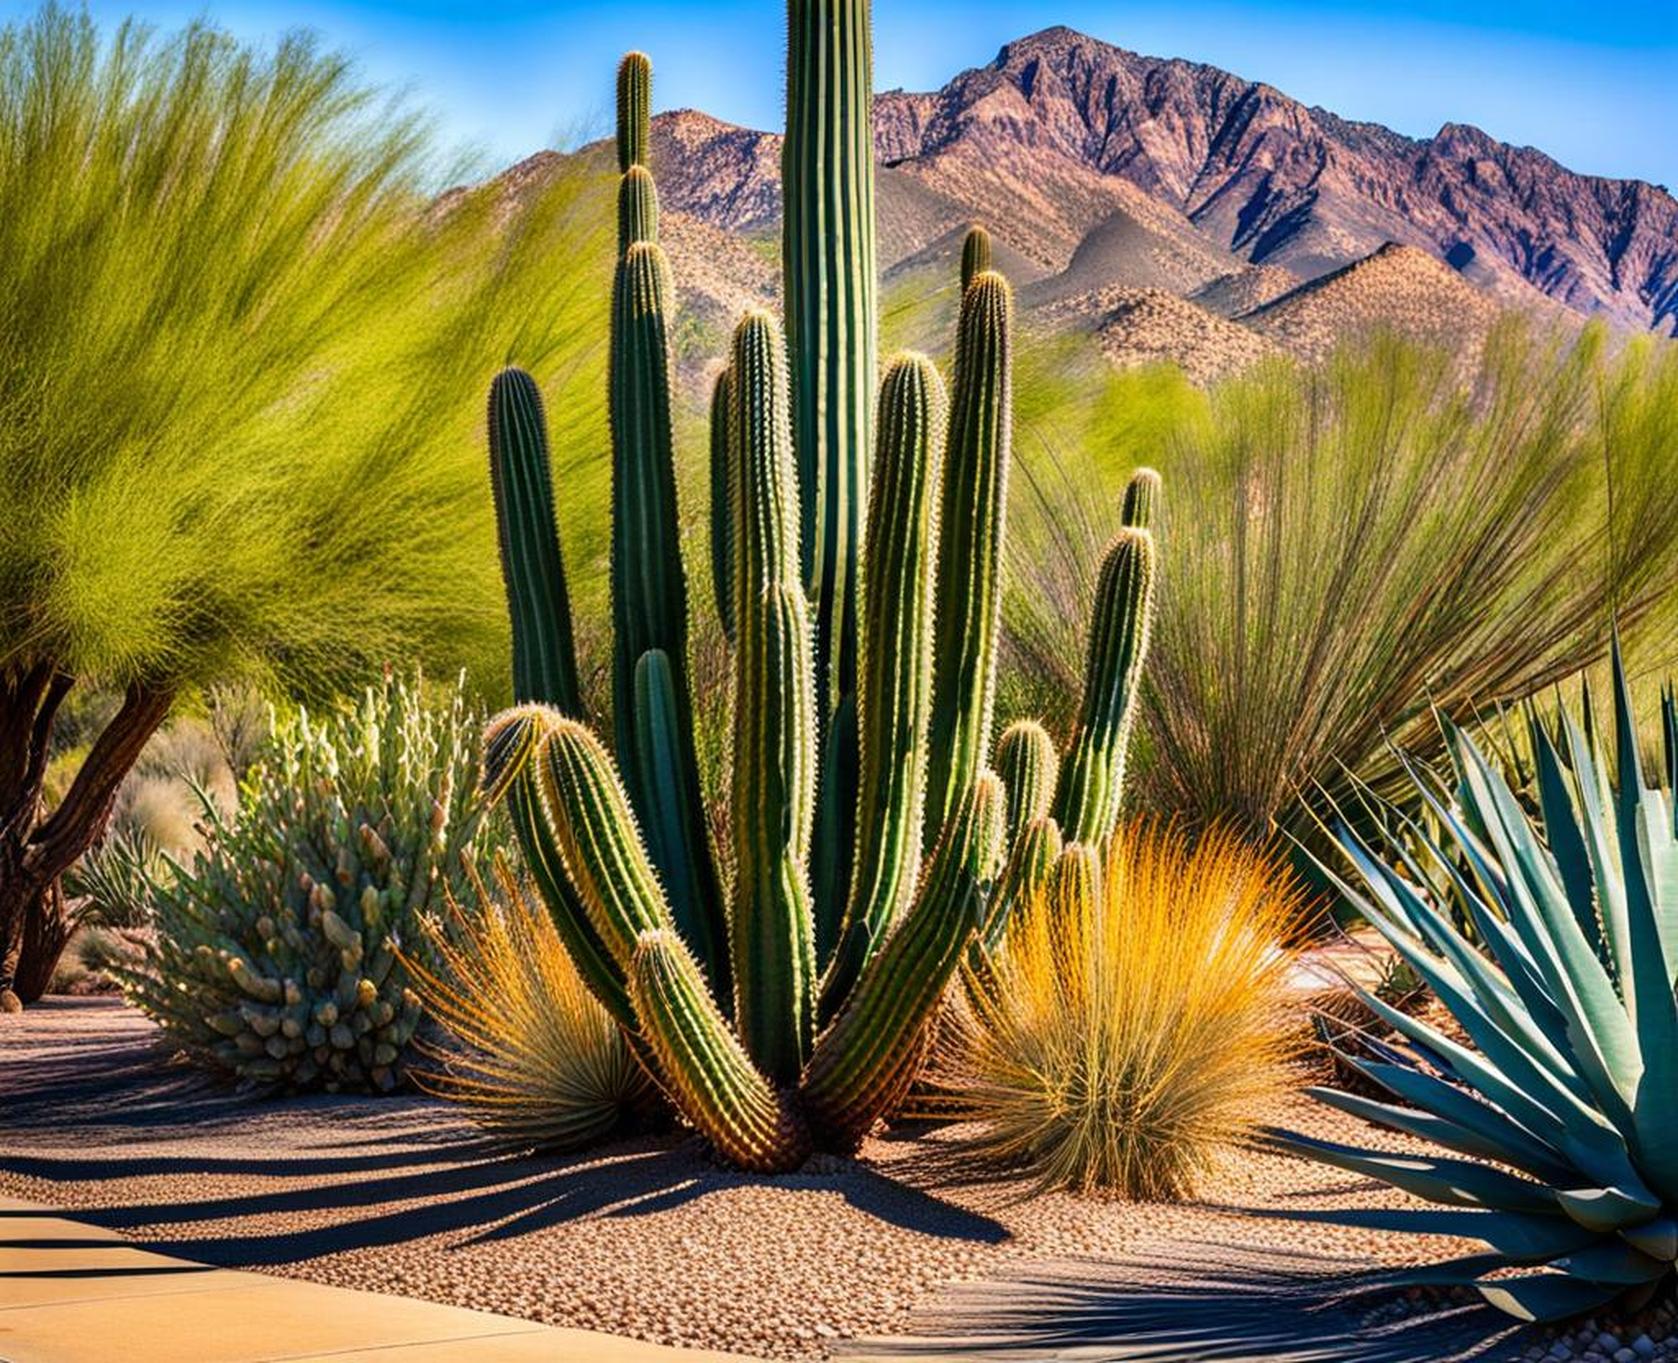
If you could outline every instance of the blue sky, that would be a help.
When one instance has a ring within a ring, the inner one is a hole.
[[[1247,0],[1137,0],[1129,5],[1073,0],[875,0],[877,87],[934,88],[960,69],[986,63],[1005,41],[1060,22],[1137,51],[1209,62],[1352,118],[1382,122],[1410,135],[1429,136],[1445,121],[1474,123],[1503,140],[1537,146],[1579,171],[1678,183],[1678,0]],[[615,57],[629,47],[644,47],[655,61],[657,107],[695,106],[732,121],[768,128],[780,123],[783,5],[775,0],[603,3],[443,0],[397,5],[368,0],[93,0],[92,10],[103,22],[133,12],[166,28],[205,13],[246,38],[267,38],[290,26],[311,26],[356,57],[379,82],[407,86],[455,142],[472,145],[496,165],[603,130]],[[0,19],[26,15],[34,5],[0,0]]]

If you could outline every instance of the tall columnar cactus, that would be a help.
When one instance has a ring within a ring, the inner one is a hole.
[[[685,645],[686,584],[677,542],[666,332],[668,272],[656,240],[656,191],[645,171],[647,66],[632,56],[620,73],[621,257],[613,300],[615,753],[593,736],[574,698],[575,665],[520,666],[519,705],[487,730],[484,786],[511,805],[527,860],[584,977],[685,1117],[733,1164],[762,1172],[794,1168],[811,1149],[849,1150],[902,1099],[925,1054],[933,1012],[981,933],[1000,932],[1009,898],[1047,882],[1064,853],[1052,807],[1058,758],[1041,728],[1016,726],[998,752],[1008,787],[988,770],[1009,438],[1010,293],[1004,279],[981,268],[965,290],[950,401],[932,361],[910,354],[893,361],[873,402],[875,317],[867,5],[859,0],[796,0],[791,4],[786,195],[789,361],[774,317],[754,311],[741,322],[711,402],[711,576],[734,660],[727,835],[733,873],[724,914],[698,790]],[[511,439],[497,434],[497,497],[517,659],[559,657],[557,612],[569,616],[555,545],[546,480],[515,464]],[[1093,632],[1091,677],[1134,677],[1141,640],[1108,622]],[[1109,762],[1124,736],[1093,724],[1089,745]],[[540,450],[539,408],[537,423],[516,446],[523,460]],[[871,486],[864,500],[864,456],[872,450]]]

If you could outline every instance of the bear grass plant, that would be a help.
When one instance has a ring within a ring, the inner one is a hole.
[[[450,901],[446,918],[425,920],[423,942],[435,960],[435,970],[416,959],[404,959],[423,1011],[446,1029],[448,1040],[425,1049],[432,1063],[414,1072],[421,1087],[463,1105],[468,1116],[487,1131],[515,1145],[555,1150],[577,1150],[612,1136],[657,1103],[656,1089],[632,1055],[619,1027],[584,984],[547,909],[504,858],[497,857],[490,885],[470,870],[471,894],[465,901]]]
[[[1401,1214],[1404,1229],[1479,1242],[1477,1252],[1381,1280],[1476,1288],[1490,1303],[1523,1320],[1556,1320],[1616,1304],[1632,1311],[1673,1290],[1678,1230],[1678,839],[1670,797],[1678,767],[1678,705],[1664,697],[1665,772],[1653,786],[1645,778],[1626,675],[1616,646],[1613,656],[1616,699],[1611,764],[1590,721],[1528,712],[1539,810],[1525,811],[1502,772],[1467,734],[1446,725],[1455,791],[1444,790],[1423,767],[1410,762],[1407,776],[1443,831],[1436,837],[1370,795],[1394,859],[1384,860],[1342,820],[1332,830],[1354,872],[1340,891],[1429,986],[1460,1028],[1463,1040],[1368,993],[1363,1001],[1406,1042],[1374,1060],[1347,1058],[1381,1098],[1323,1088],[1314,1094],[1338,1109],[1450,1151],[1398,1154],[1278,1133],[1299,1154],[1385,1182],[1441,1207]],[[1473,920],[1473,939],[1449,917],[1446,884]]]
[[[1077,844],[1062,852],[1042,889],[1012,915],[998,944],[970,959],[965,989],[945,1015],[936,1070],[943,1114],[968,1123],[956,1137],[961,1153],[1031,1181],[1033,1192],[1059,1190],[1157,1201],[1190,1196],[1223,1150],[1250,1139],[1264,1110],[1284,1095],[1298,1028],[1285,1002],[1290,956],[1282,945],[1303,919],[1302,889],[1286,871],[1227,832],[1213,830],[1192,844],[1169,825],[1139,823],[1120,829],[1103,860]]]
[[[478,843],[485,809],[476,788],[476,717],[459,683],[429,703],[417,677],[374,685],[346,709],[319,718],[304,710],[275,720],[268,750],[247,775],[231,817],[205,802],[205,847],[189,866],[170,860],[162,873],[139,865],[157,935],[138,965],[118,970],[126,994],[193,1059],[238,1081],[283,1090],[393,1090],[401,1082],[422,1011],[401,952],[431,959],[419,919],[468,889],[462,860]]]

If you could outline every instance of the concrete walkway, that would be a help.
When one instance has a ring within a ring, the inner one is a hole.
[[[673,1349],[588,1331],[551,1328],[531,1321],[395,1296],[354,1291],[269,1275],[208,1267],[135,1248],[111,1231],[64,1218],[42,1205],[0,1197],[0,1363],[265,1363],[345,1360],[351,1363],[611,1363],[744,1363],[739,1356]]]

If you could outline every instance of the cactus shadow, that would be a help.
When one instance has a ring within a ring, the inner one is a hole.
[[[850,1341],[838,1353],[853,1363],[899,1363],[948,1357],[979,1363],[1026,1363],[1074,1357],[1087,1363],[1450,1363],[1486,1363],[1519,1355],[1526,1331],[1484,1303],[1441,1298],[1417,1302],[1396,1292],[1358,1291],[1371,1266],[1331,1256],[1266,1247],[1190,1242],[1150,1250],[1145,1257],[1034,1263],[1013,1279],[960,1285],[938,1304],[923,1334],[895,1339]]]

